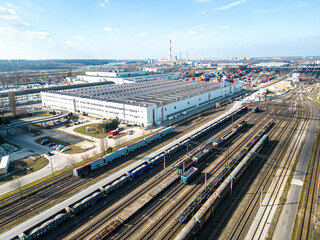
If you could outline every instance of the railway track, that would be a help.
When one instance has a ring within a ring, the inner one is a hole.
[[[0,209],[0,227],[10,226],[14,221],[18,220],[21,216],[25,216],[36,210],[65,195],[65,194],[78,188],[98,177],[98,178],[102,178],[104,174],[109,170],[107,169],[112,169],[120,164],[116,161],[113,161],[106,166],[100,169],[98,169],[88,178],[73,178],[71,170],[59,176],[60,180],[52,184],[37,191],[36,189],[40,187],[36,185],[27,190],[34,193],[15,201],[13,200],[17,197],[15,195],[7,198],[8,199],[1,200],[0,205],[3,205]],[[141,154],[146,149],[151,149],[156,144],[152,143],[143,149],[138,149],[134,154],[134,156]],[[195,126],[192,124],[186,124],[188,125],[179,126],[175,131],[180,132]],[[132,157],[131,153],[130,155],[125,157],[122,162],[130,160]],[[43,184],[47,185],[55,181],[50,179]],[[166,142],[169,138],[168,136],[164,138]],[[190,149],[194,148],[191,145]]]
[[[229,237],[231,239],[239,239],[243,234],[247,224],[248,224],[249,220],[253,215],[254,209],[259,205],[259,201],[261,201],[259,193],[263,190],[268,183],[273,177],[281,161],[284,157],[294,135],[295,131],[290,131],[284,142],[279,150],[272,163],[267,170],[267,173],[266,173],[256,189],[258,189],[254,193],[252,198],[250,199],[249,203],[243,211],[239,221],[235,227],[234,227],[232,232]],[[279,187],[274,189],[271,195],[275,197],[279,195],[280,187],[283,182],[283,178],[281,179],[279,178],[276,184]],[[290,158],[290,161],[287,161],[283,167],[282,166],[283,172],[278,174],[286,174],[288,170],[288,166],[292,163]],[[259,226],[255,229],[255,232],[252,237],[253,238],[257,237],[258,239],[261,235],[257,231]],[[290,121],[288,121],[284,128],[289,128],[294,116],[292,116]],[[261,224],[260,228],[265,228],[267,220],[265,220],[257,225]],[[298,140],[293,147],[290,153],[297,149],[298,145],[297,146]],[[294,129],[296,129],[301,120],[294,123]],[[267,206],[274,203],[275,199],[266,203]],[[269,216],[270,211],[264,211],[265,216]],[[278,134],[278,139],[282,138],[282,134]],[[306,126],[305,122],[302,129]],[[212,240],[213,236],[210,237]],[[300,117],[297,118],[300,119]]]
[[[200,177],[202,178],[198,178],[194,184],[196,186],[189,190],[186,195],[184,195],[182,199],[180,199],[176,205],[168,211],[161,217],[159,221],[156,221],[156,225],[151,226],[146,229],[148,229],[144,236],[138,238],[141,239],[153,239],[157,237],[155,235],[169,220],[176,213],[181,210],[181,207],[194,196],[197,191],[198,193],[203,184],[204,177]],[[169,205],[171,198],[181,192],[185,185],[181,184],[166,196],[158,204],[153,207],[146,213],[145,213],[143,218],[139,219],[139,221],[134,223],[132,227],[125,230],[120,235],[115,237],[115,239],[127,239],[144,224],[148,222],[149,219],[165,206]],[[218,171],[221,167],[223,167],[227,160],[225,158],[223,162],[222,160],[214,169],[209,172],[210,175],[212,175]],[[181,225],[180,223],[176,222],[175,226],[170,230],[170,233],[178,231]],[[234,149],[231,155],[235,154],[241,147],[243,147],[246,142],[244,140],[238,147]],[[250,140],[256,132],[259,127],[257,127],[256,131],[254,131],[245,138]],[[167,236],[162,235],[160,239],[167,239]],[[201,166],[198,167],[201,168]]]
[[[265,185],[267,180],[269,180],[273,173],[277,165],[278,161],[273,161],[269,167],[263,179],[259,184],[256,191],[253,193],[248,205],[245,206],[241,212],[240,219],[235,226],[228,227],[231,231],[226,238],[231,239],[239,239],[244,230],[244,229],[250,218],[254,212],[255,207],[259,204],[260,196],[259,192],[262,190]],[[231,206],[228,206],[228,209],[221,218],[214,231],[210,234],[209,239],[216,239],[221,232],[235,210],[241,200],[247,192],[250,186],[255,179],[256,176],[264,164],[264,161],[256,161],[259,163],[252,170],[252,172],[242,187],[240,192],[236,194],[236,197],[232,199],[232,203]],[[270,130],[268,134],[273,140],[266,147],[268,147],[268,151],[264,154],[268,157],[276,146],[276,142],[280,140],[285,135],[285,130],[289,128],[294,116],[292,114],[288,120],[285,119],[290,116],[288,113],[287,116],[283,116],[282,122],[284,122],[284,126],[281,130],[281,123],[278,124]]]
[[[109,221],[113,218],[115,218],[123,209],[131,204],[137,199],[143,195],[148,191],[152,189],[155,185],[159,184],[164,178],[168,177],[171,173],[175,171],[175,169],[170,169],[172,170],[167,171],[164,177],[158,178],[156,182],[154,182],[135,195],[134,196],[134,197],[122,204],[120,208],[115,209],[108,214],[107,215],[107,216],[102,217],[102,220],[92,222],[92,224],[88,224],[88,226],[86,226],[86,230],[78,232],[80,233],[74,234],[73,233],[72,239],[84,239],[98,228]],[[168,159],[165,161],[169,164],[171,164],[176,161],[181,157],[181,153],[183,152],[179,151],[173,155]],[[67,236],[67,233],[63,234],[61,234],[58,238],[60,239]],[[207,140],[207,139],[212,136],[204,136],[203,141]],[[190,153],[195,148],[194,146],[190,146]],[[144,181],[140,181],[134,185],[138,186]],[[91,214],[90,215],[90,216],[98,214],[98,211],[95,212]],[[154,175],[153,173],[149,172],[149,177]],[[216,129],[216,131],[220,130],[221,128],[222,127]],[[79,228],[82,223],[77,225]],[[148,178],[148,176],[144,176],[144,178]],[[171,158],[173,160],[168,160]]]
[[[320,158],[320,148],[319,144],[320,140],[320,134],[318,134],[314,143],[313,150],[309,164],[308,172],[306,174],[306,178],[309,178],[307,182],[305,194],[304,206],[302,207],[303,211],[303,215],[301,221],[299,225],[300,230],[298,230],[295,239],[313,239],[313,231],[312,226],[315,220],[315,215],[314,217],[315,209],[315,204],[317,197],[317,189],[319,181],[320,163],[319,164]]]

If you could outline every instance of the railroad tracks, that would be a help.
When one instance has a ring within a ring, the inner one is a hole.
[[[118,239],[137,238],[132,236],[135,232],[142,231],[142,227],[144,224],[147,225],[145,231],[143,235],[138,237],[140,239],[156,239],[154,238],[168,239],[174,235],[180,228],[182,224],[174,220],[174,216],[182,209],[182,206],[186,204],[202,187],[204,180],[203,176],[199,178],[194,183],[195,186],[190,189],[188,189],[187,194],[182,196],[181,195],[179,199],[171,200],[180,193],[185,186],[181,184],[167,195],[160,200],[158,204],[149,209],[142,217],[129,228],[129,227],[121,232],[121,233],[114,237],[114,239]],[[228,159],[223,159],[214,169],[209,172],[210,176],[217,172],[217,170],[224,166],[227,160]],[[171,205],[173,200],[176,204],[170,209],[162,212],[161,216],[157,217],[155,215],[161,211],[166,207]],[[237,152],[245,143],[246,143],[244,140],[232,153],[231,155]],[[173,226],[174,227],[164,230],[164,229],[170,220]],[[250,140],[256,132],[254,131],[245,138]],[[160,237],[156,234],[159,232],[167,232]],[[261,129],[260,125],[257,129]],[[153,224],[149,225],[151,221]]]
[[[268,183],[273,177],[282,160],[286,156],[286,151],[290,145],[294,135],[295,131],[290,131],[277,154],[268,169],[267,172],[253,194],[251,199],[250,199],[249,203],[240,215],[240,219],[232,229],[234,230],[231,233],[228,238],[231,239],[237,239],[242,238],[247,225],[250,221],[250,219],[253,215],[254,209],[259,206],[261,194],[260,194],[267,185]],[[265,228],[266,224],[268,218],[264,218],[257,225],[253,233],[249,238],[258,238],[262,235],[260,230]],[[284,183],[282,178],[277,178],[275,184],[277,187],[270,194],[275,197],[279,196],[281,185],[282,187]],[[282,172],[278,173],[277,172],[277,176],[282,175],[287,173],[290,164],[292,164],[292,158],[291,158],[281,166]],[[276,198],[270,198],[268,202],[263,203],[264,205],[269,206],[274,204]],[[263,214],[265,216],[269,216],[271,211],[270,207],[265,207]],[[299,141],[296,141],[292,147],[290,154],[292,154],[297,149]],[[299,121],[292,124],[294,125],[293,130],[296,129],[302,119],[298,117]],[[292,115],[290,122],[288,121],[284,128],[289,128],[293,117]],[[279,133],[276,139],[280,140],[283,134]],[[306,121],[300,130],[302,131],[306,125]],[[274,148],[270,146],[270,149]],[[276,132],[275,130],[272,135]],[[284,130],[281,131],[284,132]],[[244,192],[241,193],[244,194]]]
[[[261,193],[268,181],[272,177],[281,157],[280,155],[277,155],[271,163],[263,178],[259,183],[254,192],[253,192],[248,204],[242,208],[238,214],[234,217],[231,216],[235,211],[237,207],[240,202],[245,196],[250,186],[255,179],[256,176],[262,167],[266,163],[263,161],[256,161],[257,165],[252,169],[252,171],[246,180],[241,189],[235,195],[230,206],[227,206],[228,210],[223,210],[224,214],[219,220],[214,231],[210,235],[209,239],[214,239],[218,237],[218,236],[226,225],[229,219],[235,219],[239,218],[235,224],[228,225],[229,233],[223,236],[227,239],[238,239],[243,237],[242,235],[245,230],[248,223],[260,201]],[[286,125],[282,129],[280,123],[278,124],[269,131],[269,135],[272,140],[265,148],[269,150],[263,155],[268,157],[276,146],[276,142],[283,138],[285,134],[285,130],[289,128],[294,116],[291,114],[290,118],[286,120],[289,115],[288,113],[287,116],[282,116],[280,120]],[[283,151],[285,148],[285,143],[282,146]],[[288,142],[291,139],[287,138]],[[261,155],[259,155],[261,160]]]
[[[153,182],[137,194],[128,201],[126,201],[124,205],[123,203],[120,208],[115,209],[105,216],[101,217],[101,215],[98,220],[92,221],[92,223],[88,223],[85,228],[87,229],[71,236],[74,239],[82,239],[87,238],[92,235],[93,235],[93,232],[97,232],[99,228],[101,228],[105,223],[109,222],[113,222],[116,220],[114,220],[120,212],[141,197],[143,197],[150,189],[155,187],[156,185],[161,183],[161,181],[166,177],[161,177],[156,180],[156,182]],[[166,172],[166,176],[168,176],[176,170],[171,168],[167,174]],[[207,136],[203,138],[203,142],[204,141],[208,139],[208,137],[213,137],[211,136]],[[180,158],[180,155],[179,158],[175,159],[170,162],[173,162]],[[193,151],[191,147],[190,153]],[[230,131],[232,127],[228,130]]]
[[[312,152],[311,157],[309,164],[308,172],[306,173],[307,183],[305,186],[304,200],[302,206],[303,212],[302,219],[298,223],[298,229],[294,239],[313,239],[313,232],[314,232],[312,227],[315,221],[317,221],[315,214],[315,204],[318,196],[317,192],[317,188],[319,183],[320,162],[320,148],[319,144],[320,140],[320,133],[316,137]]]

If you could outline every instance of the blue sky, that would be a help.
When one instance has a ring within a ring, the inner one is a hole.
[[[174,55],[185,57],[187,50],[190,58],[243,57],[284,56],[320,56],[320,1],[312,0],[175,0],[43,0],[0,0],[0,59],[94,58],[130,59],[137,58],[166,58],[169,54],[169,39],[172,39],[172,50]]]

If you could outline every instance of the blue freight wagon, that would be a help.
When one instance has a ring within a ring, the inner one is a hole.
[[[182,175],[181,176],[181,180],[185,182],[187,182],[191,180],[194,176],[196,176],[199,171],[198,168],[193,167],[191,168]]]
[[[119,157],[127,153],[127,148],[121,148],[117,150],[108,154],[103,156],[105,163],[106,163],[110,162]]]

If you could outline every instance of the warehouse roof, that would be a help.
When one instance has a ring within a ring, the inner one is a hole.
[[[56,92],[67,95],[108,101],[135,105],[139,105],[143,104],[144,106],[159,105],[166,104],[195,96],[221,88],[221,83],[205,82],[191,82],[179,80],[154,80],[156,81],[138,83],[117,85],[106,85],[87,88],[70,89]],[[225,87],[231,85],[230,83],[225,83]]]

